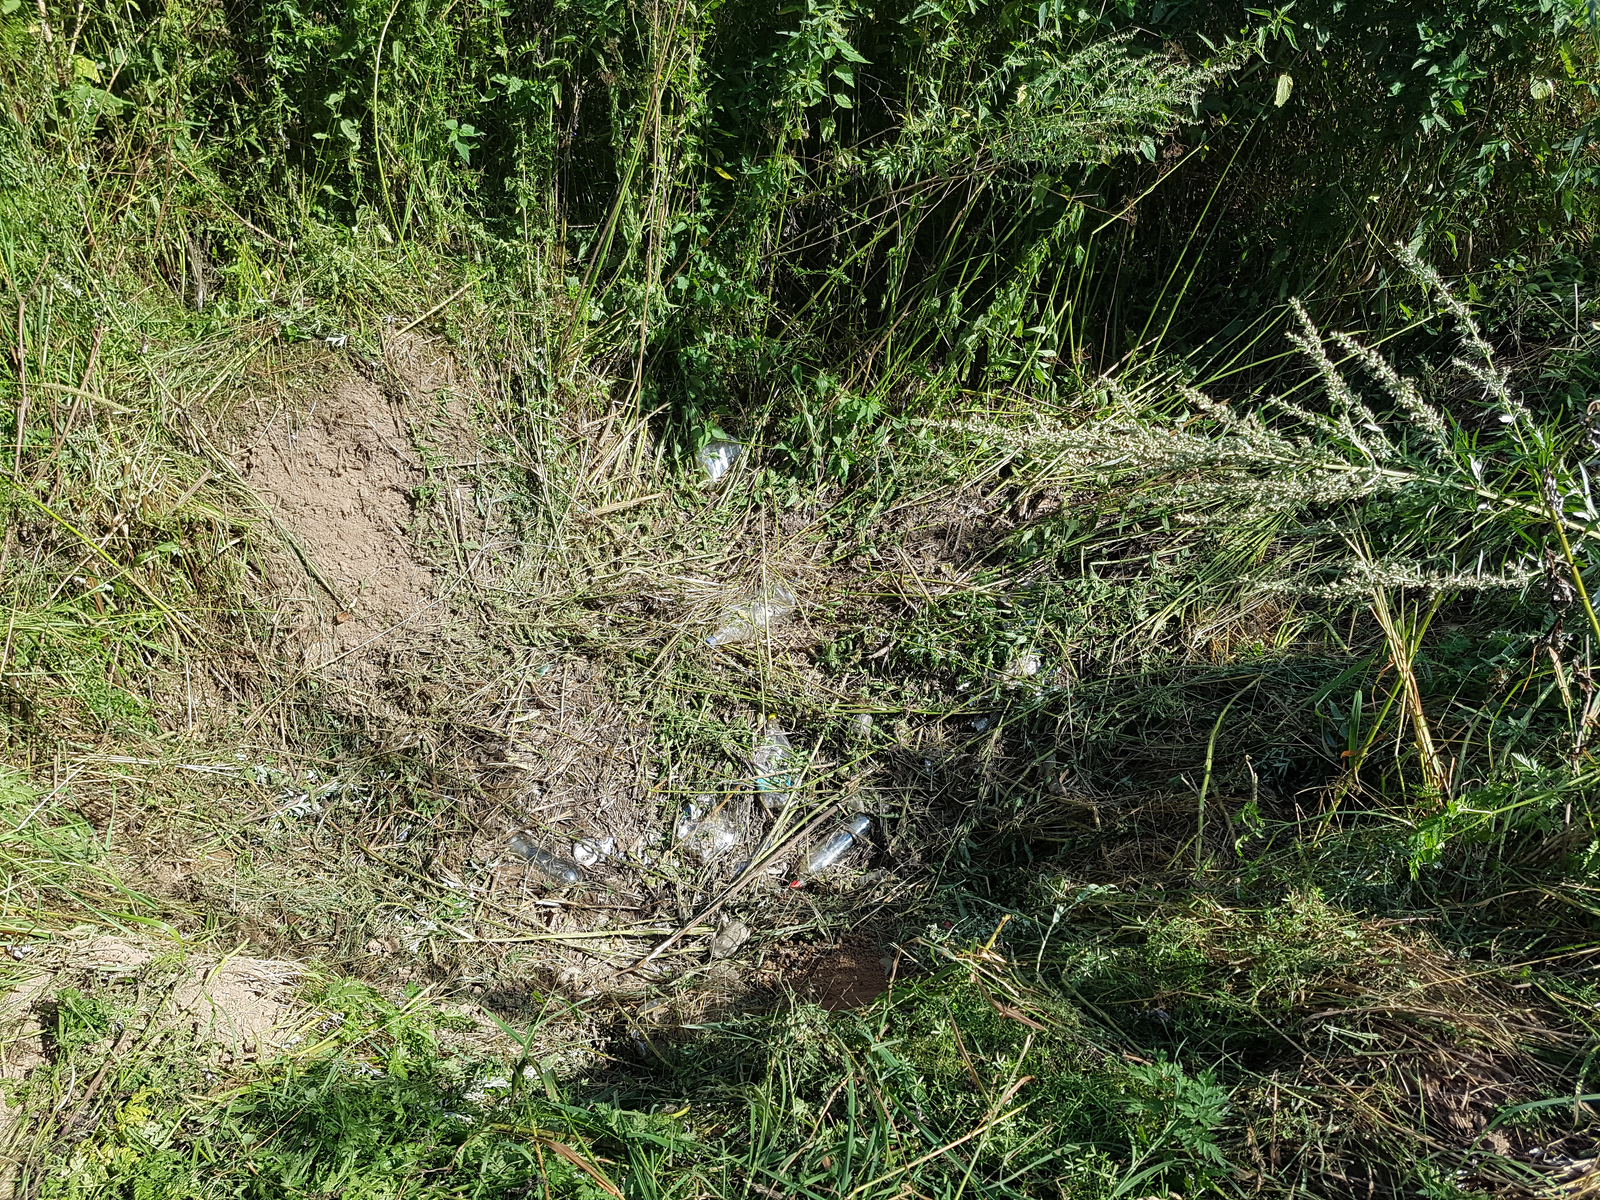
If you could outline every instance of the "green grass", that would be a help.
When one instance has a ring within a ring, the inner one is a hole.
[[[1384,922],[1363,921],[1306,894],[1260,910],[1230,909],[1213,896],[1140,902],[1108,887],[1072,895],[1055,885],[1072,918],[1058,928],[1017,917],[997,940],[934,932],[906,945],[907,979],[870,1007],[830,1014],[805,1005],[654,1034],[651,1053],[591,1044],[580,1070],[560,1067],[562,1044],[593,1035],[594,1021],[554,998],[532,998],[539,1014],[505,1029],[530,1050],[511,1060],[459,1042],[470,1021],[442,1014],[425,995],[391,1005],[366,987],[342,982],[313,989],[308,1044],[240,1080],[222,1082],[201,1046],[112,1056],[115,1104],[87,1150],[70,1142],[33,1164],[47,1195],[398,1195],[522,1195],[530,1184],[556,1195],[736,1195],[771,1188],[802,1195],[1028,1195],[1120,1196],[1274,1187],[1285,1174],[1331,1185],[1338,1172],[1364,1174],[1385,1191],[1441,1187],[1452,1160],[1423,1152],[1450,1142],[1458,1114],[1478,1112],[1504,1130],[1556,1141],[1573,1128],[1571,1112],[1541,1103],[1563,1087],[1552,1059],[1583,1044],[1570,1022],[1589,1000],[1546,982],[1532,999],[1512,989],[1529,976],[1476,964],[1469,972],[1425,937]],[[133,1019],[127,982],[57,992],[56,1060],[21,1095],[53,1086],[70,1099],[70,1068],[104,1061],[117,1022]],[[1512,1186],[1528,1178],[1492,1159],[1474,1164],[1485,1185]],[[1420,1086],[1437,1109],[1423,1118],[1409,1092]],[[1463,1108],[1457,1096],[1469,1083],[1479,1093]]]

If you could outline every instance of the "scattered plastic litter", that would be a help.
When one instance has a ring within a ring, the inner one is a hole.
[[[851,728],[852,734],[859,738],[865,738],[870,736],[873,730],[874,723],[872,715],[868,713],[859,713],[852,719]]]
[[[795,781],[794,777],[781,769],[794,752],[792,744],[773,716],[769,716],[763,726],[762,736],[752,755],[751,761],[755,771],[755,782],[758,798],[770,814],[777,815],[788,804]]]
[[[801,861],[796,875],[804,877],[822,871],[835,864],[851,847],[857,838],[867,833],[872,824],[872,819],[863,814],[852,819],[844,828],[837,831]]]
[[[574,843],[572,857],[580,866],[591,866],[615,853],[616,841],[614,837],[608,836],[600,839],[582,839]]]
[[[710,957],[714,959],[727,958],[736,952],[751,936],[751,929],[741,921],[724,916],[719,923],[719,927],[710,944]]]
[[[681,849],[704,862],[708,862],[737,845],[742,839],[741,830],[725,799],[709,794],[702,794],[692,801],[678,817],[674,832]]]
[[[724,610],[720,625],[706,640],[707,644],[714,647],[741,643],[755,640],[767,630],[780,623],[794,612],[797,602],[793,592],[785,583],[777,582],[767,588],[764,594],[746,602],[731,606]]]
[[[570,885],[583,883],[586,877],[578,864],[568,859],[547,852],[518,835],[512,838],[510,844],[511,851],[525,860],[537,870],[555,882]]]
[[[737,442],[726,440],[717,440],[709,443],[700,449],[696,456],[698,464],[707,474],[712,484],[719,482],[726,474],[743,452],[743,447]]]

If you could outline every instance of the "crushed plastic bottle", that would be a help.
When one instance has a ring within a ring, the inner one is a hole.
[[[561,856],[552,854],[533,844],[518,834],[512,838],[510,844],[511,851],[526,861],[537,870],[553,881],[566,885],[582,884],[586,877],[578,864]]]
[[[743,452],[743,448],[739,443],[728,440],[717,440],[708,443],[698,451],[696,458],[699,465],[707,474],[712,485],[720,482]]]
[[[797,605],[795,594],[785,583],[777,582],[768,587],[763,594],[745,602],[724,609],[719,626],[706,640],[707,645],[715,647],[752,641],[793,613]]]
[[[769,716],[763,726],[761,738],[752,754],[751,760],[755,773],[755,783],[758,799],[770,814],[778,815],[788,803],[795,781],[793,775],[781,770],[794,752],[792,744],[773,716]]]
[[[710,957],[714,959],[727,958],[736,952],[751,936],[751,929],[741,921],[724,916],[719,922],[719,927],[710,944]]]
[[[575,842],[573,846],[572,858],[581,866],[590,866],[613,855],[616,848],[616,839],[611,836],[597,839],[582,839]]]
[[[867,833],[872,824],[872,819],[863,814],[852,819],[844,828],[839,830],[818,846],[802,860],[797,871],[798,876],[811,875],[824,870],[836,863],[851,847],[857,839]]]
[[[873,731],[874,723],[872,715],[868,713],[858,713],[852,719],[850,732],[855,738],[864,739],[870,736]]]
[[[1028,649],[1012,657],[1003,671],[989,671],[989,678],[1009,690],[1032,685],[1037,693],[1037,685],[1029,683],[1039,676],[1043,667],[1043,660],[1036,650]]]
[[[674,831],[677,841],[684,850],[704,862],[709,862],[724,852],[739,844],[742,839],[741,830],[726,802],[711,794],[702,794],[692,801],[678,817]]]

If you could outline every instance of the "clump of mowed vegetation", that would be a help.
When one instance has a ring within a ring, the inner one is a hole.
[[[483,3],[0,3],[0,592],[7,602],[0,665],[0,1150],[12,1192],[23,1197],[1168,1197],[1579,1197],[1600,1192],[1600,837],[1597,832],[1600,259],[1600,13],[1582,0],[1103,5]]]

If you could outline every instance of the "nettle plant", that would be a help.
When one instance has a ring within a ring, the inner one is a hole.
[[[1416,756],[1401,818],[1412,832],[1414,866],[1435,862],[1447,840],[1467,835],[1499,836],[1555,811],[1600,774],[1583,766],[1587,731],[1600,706],[1585,665],[1600,646],[1600,627],[1590,594],[1590,545],[1600,526],[1590,469],[1600,458],[1600,422],[1544,419],[1524,403],[1469,308],[1433,268],[1404,248],[1398,256],[1430,301],[1414,328],[1436,321],[1453,328],[1458,348],[1428,388],[1401,373],[1375,348],[1350,334],[1320,332],[1302,305],[1293,302],[1290,342],[1312,370],[1285,393],[1227,403],[1194,386],[1159,379],[1131,386],[1111,377],[1098,381],[1100,410],[1081,424],[1040,419],[1030,429],[968,421],[966,430],[1022,453],[1063,485],[1098,498],[1019,532],[1018,549],[1076,564],[1089,546],[1104,561],[1108,544],[1148,554],[1149,569],[1124,574],[1123,587],[1186,597],[1160,610],[1167,617],[1273,598],[1326,613],[1365,606],[1383,637],[1371,696],[1352,695],[1357,718],[1367,700],[1365,734],[1352,739],[1333,804],[1363,790],[1361,768],[1391,713],[1390,736],[1406,729]],[[1523,624],[1548,624],[1547,598],[1561,617],[1543,639],[1554,674],[1542,697],[1558,697],[1565,709],[1543,739],[1523,739],[1515,754],[1495,730],[1503,714],[1493,694],[1449,737],[1436,731],[1448,714],[1431,711],[1417,666],[1430,621],[1441,609],[1475,593],[1499,593]]]

